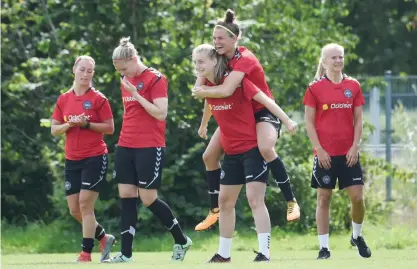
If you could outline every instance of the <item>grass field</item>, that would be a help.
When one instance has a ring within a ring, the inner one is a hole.
[[[318,248],[317,236],[313,234],[287,233],[274,229],[271,241],[271,263],[258,265],[252,262],[255,256],[252,250],[258,250],[255,232],[236,233],[233,240],[232,249],[232,264],[221,264],[221,268],[229,268],[250,269],[259,267],[281,269],[318,269],[335,268],[339,269],[372,268],[379,269],[384,268],[407,269],[416,268],[417,260],[417,231],[414,226],[401,225],[393,227],[371,226],[365,226],[364,234],[367,242],[372,251],[372,258],[364,259],[359,256],[356,249],[349,245],[350,232],[340,233],[333,233],[330,237],[331,259],[317,261]],[[167,251],[172,247],[172,238],[168,233],[150,238],[139,235],[135,237],[136,240],[134,250],[139,252],[134,253],[134,262],[124,264],[99,264],[99,253],[95,250],[92,264],[75,264],[76,255],[79,250],[79,243],[75,239],[73,253],[35,254],[24,254],[30,252],[45,251],[32,244],[32,249],[28,246],[24,246],[23,242],[40,242],[29,233],[24,234],[25,240],[16,234],[13,235],[4,230],[2,236],[2,268],[58,269],[77,268],[141,268],[163,269],[167,268],[178,269],[213,268],[219,265],[204,264],[217,251],[218,243],[218,234],[216,230],[202,233],[188,233],[193,240],[193,246],[182,263],[172,263],[170,259],[172,252]],[[56,236],[50,240],[64,243],[67,239]],[[120,243],[113,247],[113,255],[120,250]],[[49,252],[56,252],[56,249],[49,248]]]
[[[417,261],[417,254],[416,250],[373,250],[373,256],[369,259],[364,259],[358,256],[357,251],[353,248],[349,250],[336,250],[332,251],[332,257],[328,260],[315,260],[318,251],[273,251],[270,263],[255,264],[252,261],[256,254],[246,251],[236,251],[232,252],[232,264],[221,264],[220,268],[229,268],[250,269],[254,268],[305,269],[325,269],[329,268],[346,269],[351,269],[355,268],[368,269],[395,268],[402,269],[415,268]],[[75,254],[50,254],[6,255],[2,257],[2,268],[33,268],[52,269],[87,268],[91,269],[106,268],[122,269],[137,268],[167,269],[165,268],[182,269],[218,268],[218,264],[204,264],[215,252],[203,252],[190,250],[187,254],[186,259],[181,263],[178,262],[174,263],[170,262],[170,252],[158,252],[134,253],[134,259],[136,260],[131,263],[119,264],[102,264],[98,262],[99,254],[92,255],[94,260],[91,264],[77,264],[72,261],[76,258]]]

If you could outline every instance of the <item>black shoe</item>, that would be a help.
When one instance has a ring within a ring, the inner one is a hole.
[[[356,239],[352,238],[354,237],[352,236],[350,241],[352,246],[356,246],[358,250],[360,256],[364,258],[368,258],[371,257],[371,252],[370,248],[366,245],[364,238],[362,236],[358,236],[358,238]]]
[[[257,255],[254,260],[254,262],[268,262],[271,260],[268,258],[263,254],[259,252],[254,251]]]
[[[224,258],[220,255],[216,253],[209,261],[206,262],[209,263],[230,263],[231,261],[231,257],[227,258]]]
[[[329,259],[331,255],[329,250],[327,249],[329,248],[321,248],[319,252],[319,254],[317,258],[318,259]]]

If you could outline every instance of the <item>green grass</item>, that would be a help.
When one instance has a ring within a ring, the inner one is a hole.
[[[74,265],[75,256],[80,250],[80,234],[66,234],[54,231],[54,227],[36,226],[32,226],[24,230],[20,228],[2,227],[2,268],[53,268],[64,269],[76,266],[88,268],[104,268],[108,266],[112,268],[172,268],[176,269],[213,268],[213,266],[204,264],[218,249],[218,230],[213,230],[200,233],[190,232],[186,233],[193,239],[193,246],[184,262],[179,264],[170,262],[171,250],[173,242],[169,233],[151,236],[147,236],[137,233],[135,237],[134,251],[138,251],[134,255],[135,262],[128,264],[107,265],[98,263],[99,254],[96,246],[93,256],[93,263]],[[405,226],[396,226],[392,228],[378,227],[366,225],[364,231],[365,238],[373,253],[372,258],[367,260],[359,257],[355,248],[349,245],[350,232],[332,233],[330,237],[330,246],[332,253],[332,258],[327,261],[315,261],[318,251],[316,234],[287,233],[276,228],[272,231],[271,250],[272,262],[260,266],[267,268],[316,269],[335,268],[339,269],[350,268],[413,268],[417,262],[417,227]],[[232,246],[232,255],[233,263],[229,265],[221,265],[226,268],[239,267],[239,269],[256,268],[252,261],[255,256],[252,250],[257,250],[257,243],[255,231],[244,231],[239,231],[235,233]],[[64,253],[46,254],[43,252],[53,252],[62,251],[62,245],[67,247]],[[113,253],[118,252],[120,248],[120,243],[113,248]]]
[[[206,252],[190,250],[187,254],[186,259],[181,263],[170,263],[171,252],[160,252],[134,253],[134,260],[132,263],[120,264],[100,264],[98,261],[99,257],[98,253],[93,255],[94,262],[87,264],[74,264],[75,254],[46,254],[38,255],[34,254],[12,255],[6,255],[2,257],[2,268],[54,269],[85,268],[93,269],[97,268],[127,269],[131,268],[174,269],[224,268],[229,268],[250,269],[254,268],[305,269],[325,269],[329,268],[346,269],[359,268],[363,269],[400,268],[414,268],[417,263],[417,256],[415,250],[373,250],[373,256],[369,259],[364,259],[358,256],[357,251],[353,248],[349,250],[331,250],[332,256],[330,260],[315,260],[318,251],[285,251],[273,250],[271,253],[271,262],[267,264],[254,264],[252,261],[255,256],[253,252],[232,250],[232,263],[219,265],[209,264],[204,263],[215,253],[216,249]]]
[[[80,233],[64,229],[58,222],[48,226],[37,224],[31,224],[26,228],[12,227],[8,225],[2,225],[2,236],[1,249],[3,254],[32,253],[60,253],[71,252],[75,253],[79,251],[81,242]],[[365,223],[364,233],[366,237],[368,245],[374,249],[413,249],[417,251],[417,227],[411,225],[396,225],[391,228],[368,226]],[[288,250],[317,250],[317,237],[315,232],[307,233],[303,233],[287,232],[275,226],[272,233],[272,239],[271,244],[273,249],[285,251]],[[134,251],[144,252],[157,251],[170,251],[172,247],[173,241],[171,235],[167,232],[154,235],[148,235],[142,234],[139,229],[135,237]],[[193,232],[187,232],[187,235],[193,239],[193,250],[206,251],[212,251],[217,248],[218,240],[218,229],[200,233]],[[243,231],[240,229],[234,233],[233,248],[239,251],[250,251],[257,248],[256,233],[250,230]],[[349,232],[331,234],[331,244],[333,250],[347,249],[349,236]],[[119,239],[119,232],[115,231],[107,231],[111,232]],[[120,248],[117,244],[116,249]]]

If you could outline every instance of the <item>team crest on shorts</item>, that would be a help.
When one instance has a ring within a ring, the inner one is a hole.
[[[117,178],[116,177],[116,170],[114,170],[113,173],[113,179]]]
[[[323,176],[322,180],[324,184],[329,184],[330,182],[330,176],[326,175],[324,176]]]
[[[352,96],[352,91],[351,90],[347,88],[347,89],[344,90],[344,94],[346,98],[351,98]]]
[[[66,181],[65,184],[65,188],[68,192],[71,188],[71,183],[68,181]]]
[[[92,104],[91,101],[88,100],[83,103],[83,108],[87,110],[90,110],[92,108]]]
[[[143,88],[144,84],[143,82],[139,82],[137,86],[137,89],[140,90]]]
[[[220,180],[221,178],[222,180],[225,176],[225,174],[224,170],[221,170]]]

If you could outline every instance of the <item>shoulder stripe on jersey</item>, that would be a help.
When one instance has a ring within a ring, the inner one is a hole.
[[[162,78],[162,76],[157,76],[157,80],[152,84],[151,88],[155,86],[155,84],[161,80]]]
[[[99,110],[103,107],[107,100],[108,99],[103,97],[103,102],[99,108],[97,109]]]

